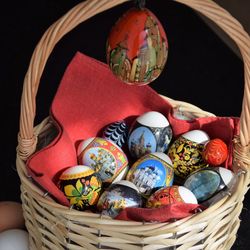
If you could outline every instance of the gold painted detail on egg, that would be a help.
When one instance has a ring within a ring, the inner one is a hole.
[[[91,175],[95,173],[94,170],[90,169],[86,170],[82,172],[71,174],[62,174],[60,178],[62,180],[67,180],[76,179],[84,177]]]
[[[183,137],[181,137],[175,141],[171,146],[169,149],[168,154],[171,159],[173,163],[174,171],[176,175],[182,178],[186,178],[188,175],[197,170],[205,167],[209,165],[202,160],[202,154],[204,147],[204,145],[196,143],[192,141],[188,140]]]

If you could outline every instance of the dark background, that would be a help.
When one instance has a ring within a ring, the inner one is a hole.
[[[173,1],[147,0],[147,6],[158,18],[165,28],[169,42],[169,57],[165,68],[161,76],[154,82],[150,86],[161,94],[171,98],[191,103],[205,110],[220,116],[240,116],[244,82],[243,75],[243,64],[241,59],[229,48],[219,38],[194,11],[187,7]],[[1,148],[2,158],[0,182],[0,201],[7,200],[20,201],[20,183],[15,167],[17,136],[19,128],[19,114],[23,81],[33,50],[43,34],[49,26],[79,2],[79,0],[54,0],[18,1],[6,1],[1,8],[1,47],[1,111],[2,139]],[[49,108],[52,100],[64,71],[76,52],[80,51],[105,63],[105,45],[108,34],[113,24],[133,3],[129,2],[102,13],[88,20],[69,33],[58,43],[49,59],[40,83],[37,99],[37,107],[35,124],[39,123],[49,115]],[[248,193],[245,198],[243,210],[240,217],[242,221],[237,240],[233,249],[241,250],[248,249],[249,223],[249,215],[250,197]]]

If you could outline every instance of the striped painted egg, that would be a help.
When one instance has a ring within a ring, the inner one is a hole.
[[[124,120],[120,120],[122,121],[117,121],[107,126],[104,131],[102,137],[106,139],[110,140],[120,147],[122,148],[123,144],[124,146],[127,141],[128,133],[128,127]]]

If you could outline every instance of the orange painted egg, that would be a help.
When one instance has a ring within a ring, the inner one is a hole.
[[[148,84],[157,78],[163,70],[167,59],[168,51],[168,41],[164,30],[160,22],[152,12],[145,8],[141,9],[137,8],[131,8],[119,19],[112,29],[107,40],[107,61],[113,73],[121,80],[128,84],[141,85]]]
[[[215,166],[219,166],[220,165],[227,159],[228,153],[228,149],[226,144],[220,139],[216,138],[211,140],[206,144],[202,155],[204,160],[211,165]]]

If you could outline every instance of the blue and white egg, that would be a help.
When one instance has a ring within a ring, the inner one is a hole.
[[[155,111],[149,111],[139,116],[133,124],[129,133],[128,146],[131,156],[137,159],[147,154],[157,152],[162,152],[166,151],[171,141],[173,134],[172,129],[167,119],[164,115],[159,112]]]
[[[122,121],[117,121],[108,125],[104,130],[103,135],[102,137],[106,139],[110,140],[116,144],[121,148],[124,146],[127,141],[128,135],[128,126],[123,119]]]
[[[133,164],[126,177],[126,179],[130,181],[135,184],[141,194],[146,198],[154,192],[159,189],[163,187],[172,186],[174,178],[174,171],[173,167],[172,162],[169,157],[165,154],[161,152],[154,152],[156,153],[149,154],[144,156],[139,159]]]
[[[187,188],[194,193],[199,203],[202,202],[206,201],[222,190],[228,188],[231,184],[234,177],[234,173],[230,170],[223,167],[207,167],[209,168],[201,169],[193,173],[185,180],[184,185]]]

